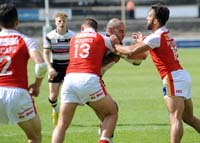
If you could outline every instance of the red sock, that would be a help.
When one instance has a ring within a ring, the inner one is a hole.
[[[99,143],[110,143],[110,139],[107,137],[100,137]]]
[[[105,140],[100,140],[99,143],[109,143],[109,141]]]

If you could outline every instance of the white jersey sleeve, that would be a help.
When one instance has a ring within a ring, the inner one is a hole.
[[[32,51],[39,50],[39,47],[37,42],[35,42],[37,41],[25,35],[22,35],[27,47],[29,52]]]
[[[48,40],[47,41],[47,37],[46,37],[44,38],[43,39],[43,48],[47,49],[51,47],[51,46]]]
[[[105,44],[107,48],[113,52],[116,50],[112,47],[112,44],[109,37],[103,36],[102,36],[104,39]]]
[[[154,34],[152,34],[148,36],[142,41],[151,48],[153,49],[161,46],[159,45],[161,44],[160,41],[160,35]]]
[[[43,48],[47,49],[51,47],[50,38],[54,38],[56,34],[56,30],[55,29],[51,31],[45,36],[43,36]]]

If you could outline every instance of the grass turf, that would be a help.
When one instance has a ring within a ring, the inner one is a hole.
[[[115,143],[169,143],[169,129],[168,114],[166,110],[162,94],[162,83],[158,74],[149,56],[147,60],[137,67],[129,64],[122,60],[107,72],[103,78],[106,84],[106,87],[108,91],[116,101],[119,107],[119,117],[115,133]],[[94,113],[88,106],[80,106],[77,111],[65,138],[65,143],[95,143],[98,139],[97,131],[99,122]],[[192,93],[193,97],[194,113],[200,118],[200,105],[199,103],[200,99],[199,76],[200,70],[199,66],[200,62],[199,57],[200,53],[200,49],[179,49],[179,56],[181,63],[185,69],[189,71],[192,77],[193,83]],[[38,98],[35,98],[36,105],[41,118],[42,126],[42,136],[43,134],[42,143],[50,143],[51,139],[51,135],[54,127],[51,121],[51,108],[48,102],[48,90],[47,75],[42,84],[41,93]],[[27,143],[26,138],[22,130],[18,126],[6,125],[0,125],[0,143]],[[181,143],[200,143],[200,135],[187,125],[184,123],[184,135]],[[32,82],[34,78],[34,67],[31,62],[29,68],[30,82]]]

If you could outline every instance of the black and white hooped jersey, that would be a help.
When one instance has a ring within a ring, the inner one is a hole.
[[[51,49],[51,62],[55,63],[56,64],[68,64],[69,62],[69,53],[70,43],[70,39],[76,34],[73,31],[69,30],[63,35],[58,34],[55,29],[54,31],[49,32],[44,40],[44,41],[43,45],[44,49]]]

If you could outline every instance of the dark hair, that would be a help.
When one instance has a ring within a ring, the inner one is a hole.
[[[82,24],[90,26],[90,27],[95,29],[95,31],[97,31],[98,25],[97,21],[95,19],[91,18],[87,18],[83,20],[85,21],[82,22]]]
[[[17,9],[15,5],[10,3],[5,3],[7,4],[1,4],[0,7],[0,26],[7,28],[13,28],[15,26],[15,22],[18,20],[18,16]]]
[[[161,26],[165,25],[169,18],[170,11],[169,10],[167,7],[160,4],[155,4],[154,6],[153,4],[151,8],[154,10],[156,18],[157,18],[160,24],[160,26]]]

